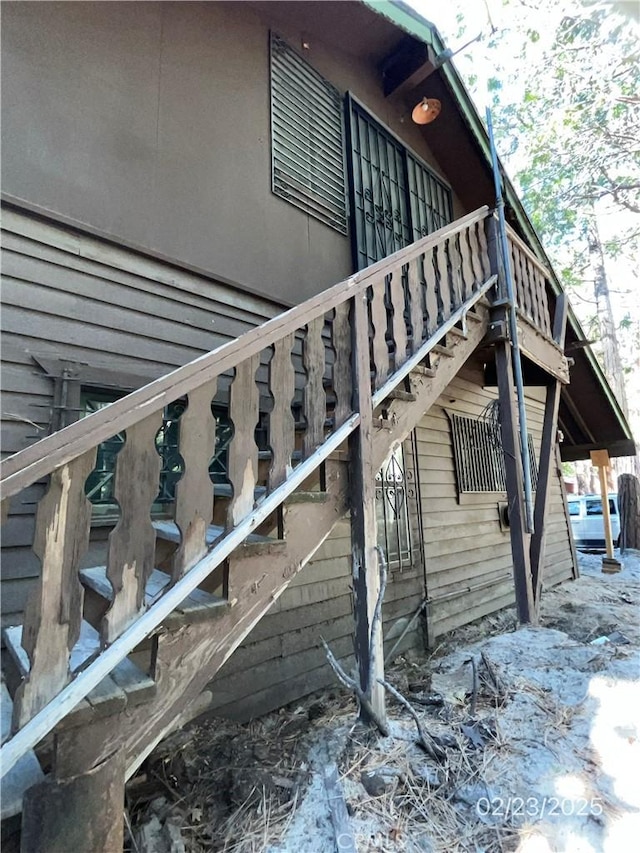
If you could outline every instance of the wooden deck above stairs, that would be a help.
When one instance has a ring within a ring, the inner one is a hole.
[[[250,332],[2,462],[3,509],[8,511],[10,499],[48,476],[49,489],[39,503],[33,548],[43,564],[40,582],[27,607],[23,624],[4,632],[10,654],[7,679],[13,698],[13,733],[2,748],[3,774],[27,755],[50,731],[55,730],[54,770],[43,784],[26,792],[26,815],[54,801],[58,787],[115,768],[109,782],[110,792],[136,769],[155,744],[178,724],[182,714],[320,546],[337,522],[351,509],[356,650],[364,692],[380,703],[370,681],[370,625],[378,587],[374,510],[370,497],[375,471],[409,433],[484,339],[490,324],[489,303],[498,296],[490,242],[491,215],[485,207],[414,244]],[[117,458],[114,489],[121,516],[110,535],[106,564],[80,569],[89,538],[91,507],[83,491],[101,442],[125,431],[127,440]],[[180,420],[179,450],[183,465],[170,521],[153,522],[150,513],[158,489],[159,459],[154,446],[165,405],[183,397],[189,402]],[[214,527],[214,495],[208,468],[215,441],[215,421],[210,410],[219,376],[233,372],[228,405],[235,433],[229,448],[228,472],[232,493],[225,506],[226,525]],[[545,280],[517,242],[512,243],[522,282],[527,280],[529,319],[551,328]],[[254,431],[260,411],[256,371],[261,360],[269,366],[269,469],[261,477]],[[302,339],[302,360],[306,376],[303,410],[305,430],[298,441],[291,405],[296,390],[292,353],[295,338]],[[67,817],[48,812],[47,835],[70,841]]]

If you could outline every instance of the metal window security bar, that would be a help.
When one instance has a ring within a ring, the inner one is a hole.
[[[272,192],[343,234],[347,234],[347,209],[345,180],[343,99],[341,93],[317,72],[278,35],[271,33],[270,40],[271,122]]]
[[[162,515],[165,509],[174,502],[176,485],[183,473],[182,461],[178,452],[179,442],[180,417],[185,409],[185,401],[177,400],[165,409],[162,425],[156,437],[156,449],[162,460],[159,482],[159,491],[152,507],[153,515]],[[93,505],[93,513],[95,517],[109,518],[117,513],[117,505],[113,494],[114,478],[117,456],[125,443],[125,435],[119,433],[98,446],[95,466],[85,484],[85,494]],[[216,438],[209,469],[212,484],[227,484],[227,453],[233,432],[226,410],[211,407],[216,421]],[[103,408],[123,395],[84,390],[81,395],[81,418]]]
[[[466,417],[451,413],[449,415],[452,433],[455,468],[459,493],[478,492],[506,492],[506,477],[500,430],[498,422]],[[533,439],[529,433],[528,438],[528,451],[532,475],[533,488],[536,489],[538,472]]]
[[[452,204],[451,191],[423,162],[389,131],[385,128],[352,96],[347,96],[348,130],[353,255],[355,268],[360,270],[452,221]]]
[[[375,495],[378,543],[384,550],[387,561],[391,568],[402,571],[414,564],[415,550],[421,550],[421,530],[419,488],[416,459],[413,458],[417,452],[414,433],[409,437],[410,461],[406,458],[404,444],[396,449],[376,475]]]

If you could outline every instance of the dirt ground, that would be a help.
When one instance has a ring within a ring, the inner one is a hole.
[[[335,850],[381,851],[411,853],[522,851],[526,853],[619,853],[636,848],[640,832],[639,738],[640,710],[640,552],[623,557],[624,569],[617,575],[602,574],[600,555],[580,554],[581,578],[543,593],[541,627],[517,629],[514,610],[502,611],[444,637],[432,654],[401,658],[387,671],[387,678],[411,703],[429,742],[442,757],[436,761],[418,745],[417,727],[408,710],[389,696],[389,737],[355,724],[355,702],[342,688],[324,692],[246,725],[202,719],[163,742],[127,788],[128,850],[137,853],[203,853],[209,851],[284,853],[330,853]],[[338,789],[331,788],[333,811],[343,811],[339,846],[326,790],[332,767],[337,767]]]

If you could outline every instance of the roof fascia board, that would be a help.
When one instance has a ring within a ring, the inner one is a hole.
[[[433,49],[436,55],[442,53],[446,47],[435,26],[401,0],[359,0],[367,7],[407,33],[421,40]],[[492,162],[488,134],[477,110],[453,62],[449,59],[439,69],[461,109],[468,126],[489,166]],[[536,232],[502,163],[500,163],[508,202],[516,214],[519,223],[532,247],[551,272],[551,283],[556,295],[563,290]],[[605,394],[628,438],[633,440],[627,421],[596,357],[590,347],[586,347],[584,352]],[[586,340],[586,336],[570,304],[567,319],[579,340]]]

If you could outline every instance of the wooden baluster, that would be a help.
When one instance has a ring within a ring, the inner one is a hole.
[[[528,278],[530,283],[532,303],[532,317],[534,324],[540,331],[544,331],[544,319],[542,309],[540,287],[540,282],[537,270],[529,258],[525,256],[524,260],[527,268]]]
[[[373,327],[372,348],[373,359],[376,373],[375,380],[375,387],[380,389],[388,377],[389,367],[389,355],[386,337],[387,327],[387,312],[385,302],[386,284],[384,278],[379,278],[371,287],[371,297],[369,305],[371,323]]]
[[[544,331],[550,338],[552,336],[550,312],[546,284],[546,277],[538,270],[536,270],[536,275],[539,281],[539,290],[541,306],[541,313]]]
[[[120,509],[120,517],[109,537],[107,564],[107,576],[114,590],[113,603],[105,615],[101,631],[104,644],[112,642],[132,623],[144,608],[145,585],[154,567],[156,534],[151,522],[151,507],[158,494],[161,459],[156,449],[156,437],[162,426],[162,409],[127,429],[125,444],[117,456],[113,492]]]
[[[392,326],[395,349],[395,368],[397,369],[406,361],[407,347],[407,332],[405,316],[405,302],[406,298],[402,270],[396,269],[390,275],[389,291],[392,310]]]
[[[306,373],[306,383],[304,395],[304,408],[306,423],[306,430],[303,443],[303,449],[305,457],[310,455],[324,442],[326,413],[326,396],[323,384],[326,358],[324,341],[322,335],[325,323],[324,316],[319,316],[307,324],[307,331],[303,345],[303,363]]]
[[[426,286],[425,290],[427,318],[427,327],[428,335],[433,334],[439,325],[439,288],[438,275],[436,271],[436,253],[435,248],[430,250],[425,254],[423,267],[425,275],[425,282]]]
[[[528,284],[530,296],[531,312],[531,317],[534,324],[538,328],[540,328],[541,319],[541,315],[538,295],[538,291],[534,268],[528,257],[522,253],[522,258],[526,271],[526,277]]]
[[[496,221],[492,217],[488,217],[484,220],[476,225],[477,235],[480,251],[480,256],[482,267],[482,280],[488,279],[491,274],[491,264],[488,241],[487,229],[491,227],[491,223]]]
[[[461,294],[463,301],[468,300],[472,294],[475,277],[472,260],[472,251],[469,238],[470,229],[465,229],[459,236],[460,249],[461,253],[461,273],[462,283]]]
[[[214,454],[216,422],[212,412],[211,405],[217,386],[217,378],[206,383],[188,394],[188,405],[179,422],[179,450],[184,466],[183,475],[176,485],[175,502],[175,521],[181,531],[181,543],[172,560],[172,578],[176,582],[207,553],[206,537],[207,529],[213,518],[214,491],[209,472],[210,461]]]
[[[294,342],[294,335],[290,334],[274,343],[273,355],[269,364],[269,387],[274,400],[269,422],[269,440],[272,456],[268,479],[269,491],[273,490],[284,482],[291,470],[295,439],[295,420],[293,416],[291,406],[295,391],[295,373],[291,354]]]
[[[451,270],[451,281],[453,300],[453,310],[456,310],[461,305],[464,300],[464,284],[462,270],[462,234],[457,234],[448,241]]]
[[[534,283],[531,276],[531,269],[529,261],[527,257],[523,252],[519,251],[518,253],[521,267],[527,306],[528,306],[528,315],[533,324],[537,326],[537,309]]]
[[[524,312],[525,310],[525,306],[523,288],[519,268],[517,251],[514,243],[509,240],[509,259],[511,266],[513,281],[513,286],[516,308]]]
[[[234,432],[228,453],[228,476],[233,488],[233,496],[228,513],[228,528],[236,527],[253,509],[255,500],[254,494],[258,473],[258,450],[254,435],[259,415],[259,395],[255,377],[260,361],[259,353],[240,363],[235,369],[235,377],[230,387],[229,415],[234,427]]]
[[[353,385],[351,351],[351,325],[349,313],[351,308],[351,299],[340,304],[336,307],[333,323],[333,344],[335,356],[333,371],[333,388],[336,395],[335,424],[336,428],[344,422],[353,410],[352,398],[353,394]]]
[[[85,495],[85,482],[95,465],[96,452],[94,448],[52,472],[48,490],[39,503],[36,517],[33,550],[41,561],[41,578],[26,605],[21,642],[31,662],[29,675],[18,689],[14,703],[14,723],[21,727],[62,690],[69,678],[69,653],[79,637],[83,602],[83,592],[78,575],[80,560],[88,546],[92,507]]]
[[[475,286],[483,282],[486,277],[483,262],[483,250],[479,238],[479,229],[484,235],[484,222],[474,223],[468,230],[468,234],[471,256],[470,260],[473,273],[472,279],[473,283],[472,290],[475,290]]]
[[[421,345],[423,337],[424,320],[422,272],[421,268],[423,263],[422,258],[416,258],[409,265],[407,283],[410,301],[410,311],[413,339],[413,353],[417,352]],[[430,263],[430,255],[428,260]]]
[[[439,272],[439,289],[441,301],[441,307],[440,324],[448,319],[451,313],[452,293],[452,279],[451,260],[449,250],[449,246],[450,240],[448,239],[437,248],[437,257]]]

